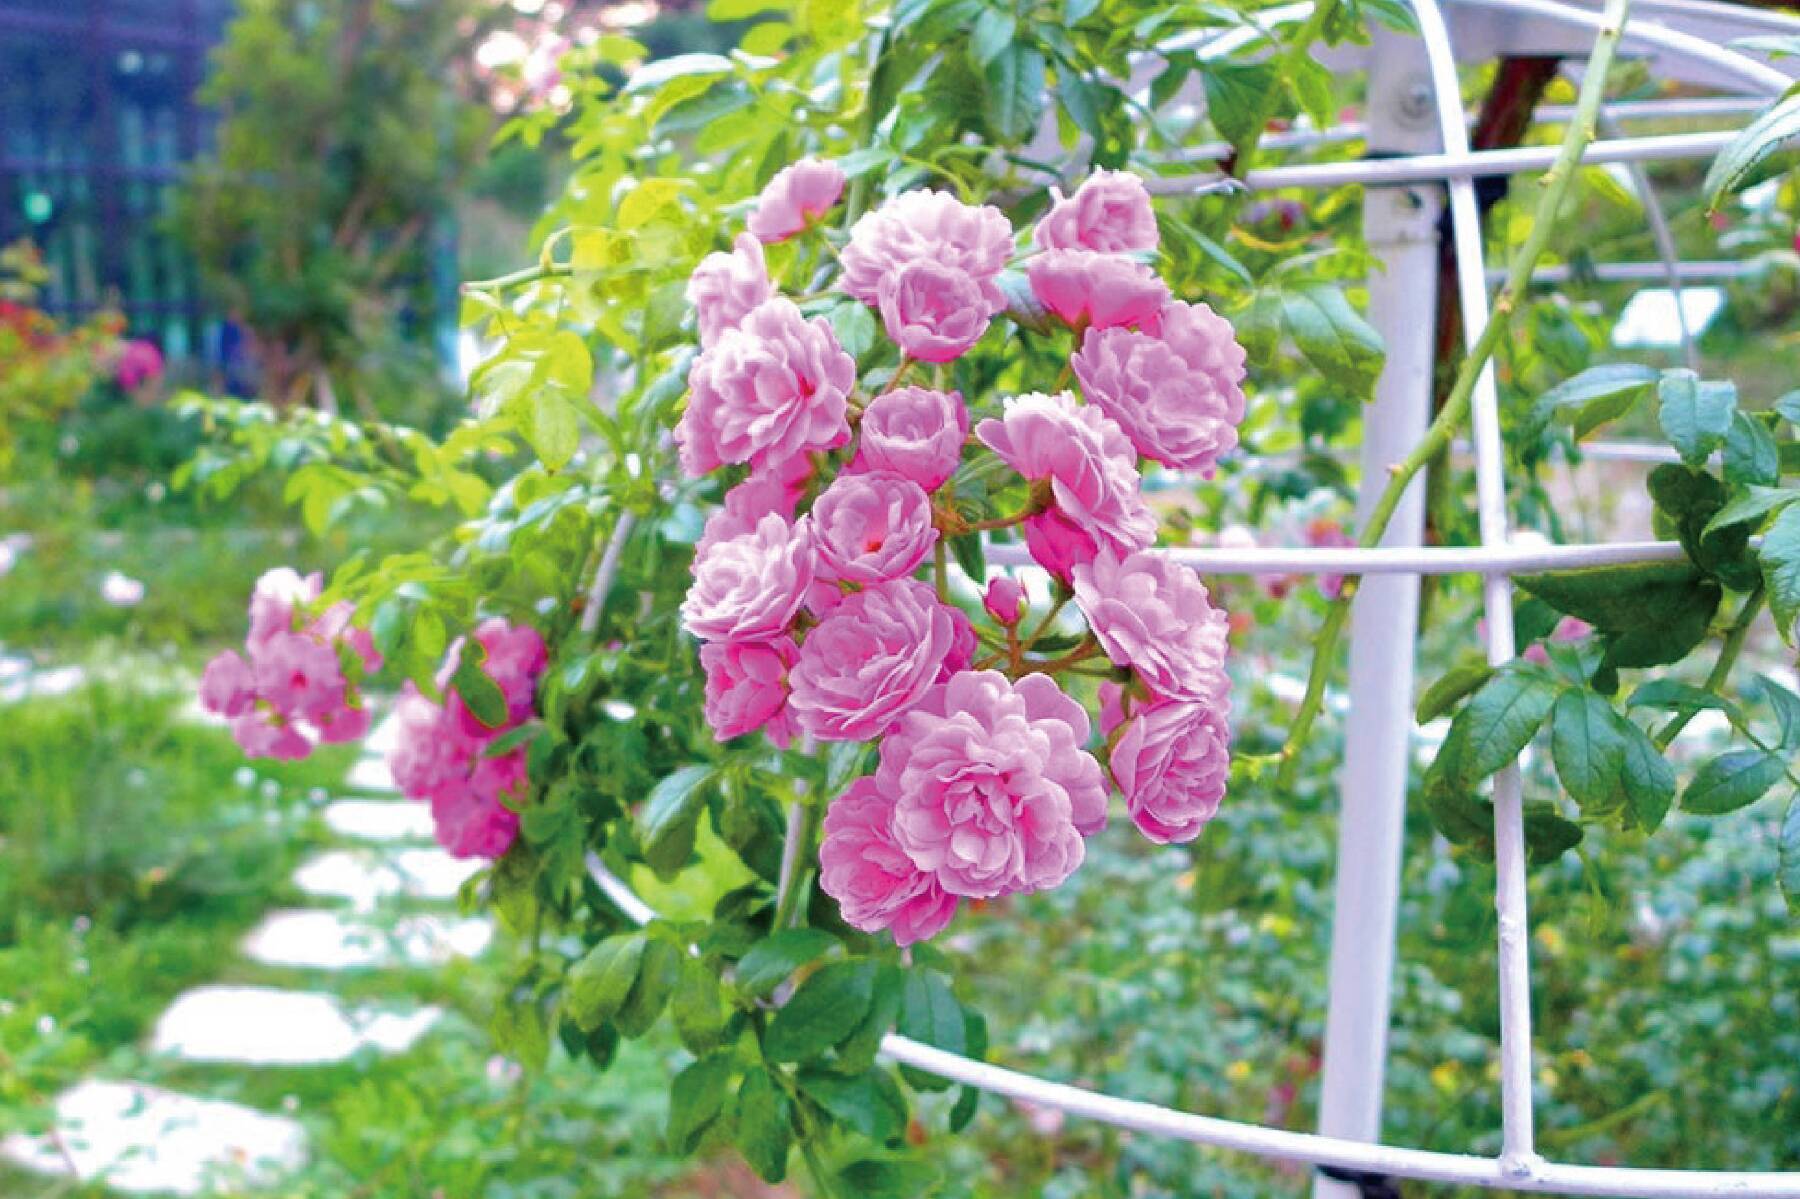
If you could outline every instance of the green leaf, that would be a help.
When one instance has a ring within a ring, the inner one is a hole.
[[[890,1156],[862,1158],[847,1165],[837,1174],[839,1193],[861,1199],[920,1199],[935,1192],[942,1181],[938,1167],[915,1156],[896,1153]]]
[[[842,349],[859,361],[875,346],[877,330],[875,318],[870,308],[859,301],[845,300],[834,306],[827,316]]]
[[[1474,695],[1453,721],[1453,732],[1460,726],[1461,743],[1457,766],[1459,775],[1454,781],[1469,787],[1514,761],[1538,730],[1557,702],[1559,687],[1549,675],[1514,661],[1499,669]]]
[[[1240,157],[1247,156],[1276,110],[1283,87],[1281,75],[1274,63],[1217,59],[1200,64],[1207,103],[1207,116],[1222,137],[1233,145]]]
[[[1800,508],[1786,505],[1768,527],[1758,551],[1758,557],[1772,612],[1778,630],[1785,641],[1793,644],[1795,619],[1800,613]]]
[[[1615,810],[1624,804],[1625,739],[1618,726],[1623,722],[1609,702],[1586,688],[1570,688],[1555,700],[1551,726],[1552,758],[1564,788],[1586,815],[1602,815]]]
[[[991,60],[984,69],[987,88],[986,118],[994,137],[1007,142],[1022,142],[1036,129],[1046,92],[1045,83],[1046,65],[1042,53],[1034,47],[1014,42]]]
[[[1281,324],[1306,359],[1334,382],[1350,387],[1367,397],[1381,371],[1385,354],[1379,334],[1357,313],[1339,288],[1321,285],[1282,295]]]
[[[1791,424],[1800,425],[1800,388],[1783,394],[1775,400],[1772,406],[1773,410]]]
[[[509,998],[502,999],[495,1007],[489,1026],[496,1048],[528,1070],[541,1069],[547,1057],[549,1046],[549,1034],[544,1011],[529,988],[521,988]]]
[[[1681,799],[1682,810],[1703,815],[1719,815],[1741,808],[1759,799],[1786,772],[1781,759],[1760,749],[1745,749],[1727,752],[1704,764],[1690,782]]]
[[[960,1054],[966,1051],[966,1024],[960,1004],[940,977],[928,970],[916,969],[907,975],[902,991],[898,1030],[904,1036],[949,1052]],[[904,1075],[915,1090],[945,1090],[951,1085],[948,1081],[907,1068]]]
[[[983,9],[975,21],[970,33],[969,46],[971,58],[977,67],[985,67],[1010,46],[1016,34],[1017,18],[1012,12],[990,7]]]
[[[950,552],[963,571],[978,584],[986,578],[986,562],[982,536],[978,533],[970,533],[950,539],[949,544]]]
[[[668,879],[686,865],[693,853],[699,816],[705,805],[708,785],[716,779],[712,768],[704,765],[690,765],[679,768],[660,780],[652,790],[638,819],[637,830],[646,861],[660,878]]]
[[[1800,748],[1800,696],[1765,675],[1758,675],[1758,684],[1764,698],[1775,712],[1781,732],[1781,748],[1790,752]]]
[[[1532,801],[1523,804],[1522,821],[1529,862],[1533,867],[1549,864],[1580,843],[1584,835],[1581,827],[1560,815],[1552,804],[1544,801]]]
[[[596,945],[568,971],[564,981],[563,1009],[584,1031],[591,1031],[603,1022],[611,1019],[625,1003],[638,976],[648,939],[641,933],[607,938]]]
[[[684,955],[679,977],[670,1005],[672,1021],[683,1046],[697,1055],[707,1052],[719,1043],[728,1021],[728,1013],[725,1008],[723,990],[715,973],[700,959]]]
[[[1536,410],[1571,424],[1577,439],[1583,438],[1594,429],[1625,414],[1649,393],[1658,376],[1653,368],[1638,364],[1621,363],[1595,366],[1566,380],[1540,397]]]
[[[809,1067],[800,1070],[797,1080],[801,1089],[835,1119],[878,1144],[895,1141],[905,1133],[908,1119],[907,1101],[890,1073],[884,1069],[872,1068],[855,1075],[846,1075],[822,1068]]]
[[[659,939],[650,939],[645,947],[637,976],[613,1019],[623,1036],[636,1038],[650,1029],[667,1004],[679,978],[684,954],[673,943]]]
[[[1777,483],[1780,471],[1779,452],[1771,431],[1761,419],[1739,411],[1734,417],[1725,444],[1723,459],[1724,473],[1727,480],[1736,485],[1772,486]]]
[[[806,979],[771,1020],[764,1038],[764,1053],[770,1061],[797,1062],[818,1058],[854,1032],[870,1008],[875,980],[875,963],[865,960],[830,962]]]
[[[1779,881],[1791,912],[1800,916],[1800,792],[1796,792],[1795,798],[1791,798],[1779,837]]]
[[[822,956],[838,943],[828,934],[816,929],[786,929],[754,945],[737,964],[735,979],[738,990],[752,998],[760,998],[770,993],[799,967]]]
[[[1678,660],[1703,639],[1722,596],[1722,588],[1689,562],[1651,562],[1547,572],[1517,576],[1515,581],[1522,590],[1568,615],[1587,621],[1608,635],[1607,663],[1615,667],[1640,668]]]
[[[1661,515],[1672,521],[1681,544],[1691,559],[1704,570],[1736,589],[1746,590],[1756,585],[1756,570],[1748,552],[1748,529],[1738,529],[1707,533],[1708,524],[1725,505],[1727,493],[1724,483],[1706,471],[1672,464],[1655,466],[1648,478],[1648,488]]]
[[[1753,179],[1765,162],[1778,152],[1790,148],[1800,134],[1800,94],[1791,94],[1782,98],[1748,125],[1714,160],[1704,181],[1703,190],[1709,210],[1717,208],[1725,193],[1736,190]]]
[[[1625,740],[1624,781],[1629,810],[1635,823],[1647,833],[1652,833],[1659,827],[1673,803],[1676,792],[1675,771],[1652,740],[1632,721],[1621,721],[1621,730]]]
[[[785,1177],[792,1135],[791,1106],[786,1094],[774,1082],[766,1069],[757,1065],[746,1072],[739,1086],[734,1107],[734,1142],[750,1166],[765,1182],[778,1183]]]
[[[678,1073],[671,1082],[666,1134],[670,1148],[681,1154],[692,1152],[705,1132],[722,1114],[730,1094],[729,1087],[734,1057],[729,1053],[718,1053],[695,1061]]]
[[[1703,466],[1708,456],[1722,445],[1731,427],[1737,400],[1735,384],[1725,381],[1705,381],[1687,369],[1672,369],[1664,372],[1658,384],[1659,419],[1665,435],[1690,466]]]
[[[1705,528],[1706,534],[1735,526],[1754,522],[1758,525],[1769,513],[1779,510],[1800,497],[1800,490],[1751,485],[1746,492],[1729,502],[1711,518]]]
[[[854,1031],[837,1046],[836,1063],[840,1071],[852,1071],[868,1068],[874,1064],[883,1037],[894,1028],[901,1007],[904,976],[900,969],[892,963],[883,962],[878,965],[871,1002],[867,1013]]]
[[[1455,665],[1431,684],[1418,699],[1415,711],[1416,722],[1422,725],[1442,715],[1468,695],[1484,684],[1493,673],[1493,669],[1484,658],[1476,656]]]
[[[1628,709],[1644,707],[1679,712],[1694,712],[1706,709],[1729,711],[1733,707],[1728,701],[1712,692],[1671,679],[1657,679],[1645,683],[1634,690],[1627,702]]]
[[[1094,83],[1076,71],[1059,68],[1059,78],[1056,91],[1063,108],[1078,129],[1097,142],[1104,140],[1105,132],[1102,122],[1102,106],[1107,96],[1117,96],[1116,90],[1110,87]]]
[[[508,716],[508,707],[504,692],[480,666],[485,660],[485,650],[472,637],[464,640],[458,655],[457,666],[451,678],[451,685],[457,692],[470,712],[488,729],[497,729],[504,725]]]

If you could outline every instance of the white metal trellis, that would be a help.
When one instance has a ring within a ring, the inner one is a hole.
[[[882,1044],[886,1057],[959,1083],[1140,1132],[1338,1170],[1529,1192],[1598,1196],[1800,1199],[1800,1174],[1581,1166],[1544,1161],[1534,1150],[1525,869],[1520,784],[1516,766],[1500,772],[1494,788],[1500,967],[1502,1153],[1490,1158],[1379,1144],[1380,1069],[1385,1053],[1400,817],[1404,805],[1418,575],[1473,572],[1483,578],[1489,659],[1512,658],[1511,574],[1559,567],[1679,559],[1679,544],[1656,542],[1518,548],[1508,543],[1500,429],[1491,367],[1472,397],[1472,433],[1481,545],[1467,548],[1421,548],[1416,509],[1402,505],[1380,549],[1170,549],[1178,559],[1213,573],[1351,573],[1369,576],[1353,608],[1351,747],[1345,761],[1321,1131],[1306,1133],[1187,1113],[1052,1082],[890,1034]],[[1435,243],[1426,239],[1446,184],[1465,337],[1472,346],[1488,320],[1489,298],[1473,176],[1547,167],[1551,154],[1535,149],[1470,153],[1449,23],[1437,0],[1412,0],[1423,37],[1406,48],[1384,35],[1358,65],[1371,67],[1369,144],[1410,157],[1275,168],[1249,174],[1251,187],[1314,186],[1356,182],[1372,185],[1364,216],[1370,244],[1386,258],[1385,278],[1371,281],[1372,318],[1388,337],[1389,357],[1376,402],[1365,419],[1364,478],[1375,486],[1422,431],[1431,377],[1429,311],[1436,277]],[[1661,73],[1732,94],[1695,102],[1694,114],[1740,115],[1748,101],[1778,95],[1793,82],[1781,71],[1723,44],[1733,35],[1760,30],[1800,34],[1800,19],[1706,0],[1636,0],[1640,14],[1626,30],[1625,45],[1660,58]],[[1515,53],[1583,54],[1602,19],[1598,11],[1558,0],[1444,0],[1469,58]],[[1637,162],[1714,154],[1727,135],[1710,133],[1597,142],[1585,161]],[[592,854],[588,872],[623,913],[641,924],[656,914]],[[1263,35],[1247,28],[1186,42],[1205,56],[1234,52]],[[1612,446],[1595,455],[1645,461],[1661,459],[1660,447]],[[1270,26],[1304,19],[1312,5],[1298,2],[1261,13]],[[996,565],[1031,564],[1020,546],[994,546],[987,557]],[[1355,1191],[1321,1178],[1316,1194],[1329,1199]],[[1214,180],[1197,177],[1157,184],[1176,191]],[[1314,145],[1343,138],[1315,132]]]

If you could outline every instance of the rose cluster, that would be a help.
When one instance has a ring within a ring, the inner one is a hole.
[[[1004,213],[931,190],[904,192],[857,219],[840,250],[822,224],[845,185],[834,165],[806,160],[774,178],[732,249],[703,260],[689,283],[701,348],[675,439],[689,475],[728,469],[736,481],[704,528],[682,614],[706,669],[706,717],[721,741],[761,729],[772,741],[879,741],[878,767],[832,801],[824,819],[820,882],[852,925],[910,943],[941,931],[961,902],[1055,887],[1072,873],[1106,820],[1110,777],[1138,828],[1159,843],[1193,839],[1220,804],[1229,763],[1227,621],[1194,571],[1151,549],[1159,527],[1141,492],[1140,460],[1206,473],[1235,445],[1244,409],[1244,355],[1229,324],[1205,305],[1178,301],[1146,261],[1160,242],[1148,192],[1136,176],[1099,170],[1070,197],[1057,196],[1023,254]],[[966,398],[945,386],[945,365],[968,353],[1011,308],[1002,276],[1018,270],[1038,306],[1009,335],[1047,326],[1080,390],[1009,396],[973,427]],[[1073,649],[1033,652],[1057,612],[1026,629],[1022,588],[1006,576],[989,582],[981,631],[945,589],[946,538],[1012,527],[1088,625]],[[893,348],[869,389],[829,323],[780,293],[763,247],[797,237],[831,245],[839,267],[835,289],[875,310]],[[955,508],[954,480],[966,457],[994,454],[1024,482],[1021,512],[977,523]],[[1103,678],[1101,733],[1063,684],[1087,675]]]
[[[472,636],[485,655],[480,667],[504,697],[505,714],[497,725],[488,725],[472,711],[454,684],[464,647],[462,639],[452,645],[435,681],[445,698],[439,705],[408,682],[394,711],[398,735],[388,757],[389,768],[403,795],[430,803],[436,839],[456,857],[498,858],[513,844],[520,818],[503,800],[521,794],[529,778],[524,748],[493,753],[494,741],[534,716],[536,685],[548,661],[545,643],[534,628],[495,618],[478,625]]]
[[[361,739],[369,728],[369,714],[356,681],[381,666],[370,632],[349,623],[355,607],[347,601],[324,607],[319,604],[323,578],[317,573],[304,577],[285,566],[265,573],[256,583],[249,606],[250,626],[244,654],[227,649],[206,664],[198,698],[205,709],[229,720],[233,736],[247,756],[294,760],[308,757],[316,740],[333,743]]]

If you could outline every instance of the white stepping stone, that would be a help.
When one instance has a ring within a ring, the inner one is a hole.
[[[348,900],[359,912],[374,909],[382,900],[396,897],[442,901],[454,899],[464,882],[483,867],[480,860],[456,858],[439,848],[383,852],[369,848],[324,851],[305,861],[294,875],[296,884],[311,896]]]
[[[371,756],[385,758],[397,746],[401,724],[397,714],[391,713],[376,724],[363,743],[366,753]]]
[[[55,1113],[61,1148],[52,1137],[15,1135],[0,1143],[0,1153],[24,1168],[48,1175],[75,1176],[84,1181],[98,1179],[114,1190],[139,1193],[160,1192],[195,1196],[216,1182],[237,1181],[249,1186],[266,1186],[305,1163],[305,1134],[298,1122],[227,1102],[199,1099],[139,1083],[86,1080],[58,1096]]]
[[[249,935],[243,948],[248,957],[267,965],[332,970],[402,965],[441,965],[455,958],[475,957],[484,951],[494,935],[491,921],[475,918],[449,920],[433,916],[405,916],[386,926],[327,910],[287,910],[270,913]]]
[[[0,683],[0,703],[15,703],[30,698],[52,698],[67,694],[81,687],[87,680],[86,672],[80,667],[74,666],[59,667],[33,672],[28,667],[22,671],[15,669]]]
[[[341,836],[376,841],[428,840],[432,837],[434,828],[429,806],[423,802],[346,799],[333,802],[324,808],[323,816],[328,827]]]
[[[384,793],[397,793],[398,789],[386,760],[382,757],[366,756],[356,762],[346,776],[345,783],[349,788],[360,791]]]
[[[443,1016],[436,1005],[396,1011],[363,1006],[347,1010],[333,995],[250,986],[204,986],[182,993],[158,1021],[152,1039],[152,1051],[193,1061],[268,1066],[298,1066],[342,1062],[366,1047],[390,1054],[406,1051]]]

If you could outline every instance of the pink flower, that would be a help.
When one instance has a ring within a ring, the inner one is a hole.
[[[1151,544],[1157,532],[1157,522],[1142,499],[1135,455],[1122,430],[1095,406],[1077,406],[1068,392],[1051,396],[1031,392],[1006,401],[1002,418],[984,420],[976,430],[978,437],[1021,475],[1030,481],[1050,480],[1056,508],[1079,532],[1124,554]]]
[[[861,423],[857,462],[866,469],[893,471],[912,480],[928,492],[935,490],[956,471],[969,430],[969,418],[960,393],[903,387],[877,396],[866,408]]]
[[[395,707],[397,730],[395,742],[387,757],[390,771],[403,794],[413,798],[426,798],[448,784],[462,782],[466,777],[470,764],[481,748],[482,741],[465,733],[443,708],[431,702],[409,681],[403,685],[401,696]]]
[[[763,189],[747,222],[748,231],[761,242],[771,244],[784,241],[798,233],[837,204],[845,185],[845,173],[835,164],[807,157],[780,170]]]
[[[694,580],[681,607],[684,624],[691,634],[704,640],[750,640],[770,638],[784,633],[814,578],[814,548],[806,523],[793,524],[774,513],[761,517],[753,530],[712,544],[694,563]]]
[[[346,686],[337,654],[329,644],[301,633],[284,632],[275,634],[252,654],[251,667],[258,695],[286,717],[327,718],[345,704]]]
[[[251,667],[234,651],[227,650],[220,653],[208,662],[203,672],[199,692],[200,702],[207,711],[229,718],[240,716],[252,708],[256,699],[255,685]]]
[[[1024,600],[1024,590],[1017,580],[1007,576],[999,576],[989,581],[984,598],[984,607],[993,618],[1003,626],[1014,626],[1020,621]]]
[[[818,558],[818,575],[868,585],[912,574],[937,542],[929,497],[916,483],[898,474],[880,470],[864,473],[840,475],[815,502],[810,517]]]
[[[496,796],[485,795],[470,782],[444,787],[429,797],[436,840],[454,857],[496,859],[504,854],[516,838],[519,821],[518,814],[501,803]]]
[[[1125,688],[1120,684],[1109,679],[1098,683],[1097,690],[1099,727],[1103,737],[1108,736],[1125,720]]]
[[[373,637],[370,630],[351,624],[356,605],[349,601],[339,601],[321,614],[307,626],[306,631],[311,636],[332,643],[341,642],[349,646],[359,659],[365,672],[372,672],[380,669],[383,659],[374,646]]]
[[[264,573],[255,585],[249,607],[250,629],[247,644],[253,655],[261,644],[277,633],[293,631],[296,607],[317,601],[324,585],[322,575],[318,573],[303,577],[289,567],[279,567]]]
[[[474,637],[487,653],[482,668],[500,688],[507,701],[509,725],[515,725],[529,719],[534,709],[537,677],[542,673],[548,662],[547,649],[541,636],[534,627],[524,624],[515,625],[501,618],[490,618],[476,627]]]
[[[1107,253],[1128,253],[1154,250],[1159,245],[1159,235],[1149,194],[1140,178],[1130,173],[1096,169],[1071,197],[1059,198],[1034,229],[1034,241],[1040,249],[1086,250]]]
[[[1086,714],[1045,675],[1029,675],[1015,684],[996,671],[964,672],[933,688],[882,743],[876,781],[882,792],[896,797],[893,826],[896,841],[910,859],[950,894],[981,898],[1051,888],[1066,880],[1084,857],[1083,837],[1104,825],[1106,788],[1098,763],[1083,747],[1091,731]]]
[[[1316,548],[1350,548],[1356,546],[1356,539],[1347,534],[1336,520],[1318,519],[1309,523],[1307,530],[1307,540],[1309,545]],[[1326,599],[1336,599],[1342,588],[1343,574],[1325,574],[1317,577],[1317,588]]]
[[[1226,789],[1230,760],[1229,747],[1230,735],[1223,707],[1161,699],[1137,709],[1111,750],[1110,767],[1134,822],[1150,840],[1163,844],[1193,840],[1217,811]]]
[[[797,657],[798,649],[790,637],[781,637],[766,641],[713,642],[700,646],[700,661],[706,672],[704,715],[717,741],[726,741],[762,728],[773,744],[785,748],[791,740],[792,721],[787,711],[787,673]]]
[[[676,432],[683,468],[696,477],[727,463],[749,463],[760,468],[844,444],[849,438],[846,398],[857,380],[854,361],[842,349],[823,316],[807,322],[793,302],[777,297],[762,304],[702,353],[689,374],[691,395]]]
[[[334,744],[346,743],[360,740],[367,735],[371,722],[371,714],[366,707],[346,705],[332,711],[314,716],[313,721],[322,742]]]
[[[882,278],[879,289],[879,307],[887,333],[906,357],[929,363],[945,363],[965,354],[981,337],[988,327],[989,312],[980,285],[965,272],[930,260],[906,263]]]
[[[916,580],[898,579],[847,596],[807,635],[789,679],[791,709],[801,730],[825,741],[867,740],[887,732],[939,679],[947,660],[967,649],[961,636],[968,623],[959,612],[941,603],[932,588]]]
[[[1548,637],[1550,643],[1563,643],[1580,640],[1593,632],[1593,626],[1579,618],[1564,615]],[[1545,644],[1541,641],[1532,643],[1519,655],[1526,660],[1540,665],[1549,663],[1549,655]]]
[[[1106,328],[1151,322],[1170,297],[1166,286],[1148,266],[1128,258],[1077,250],[1050,250],[1031,259],[1025,270],[1034,295],[1057,317],[1075,328]]]
[[[1012,229],[1003,212],[990,206],[969,207],[948,193],[917,189],[895,197],[857,221],[841,257],[843,273],[839,285],[844,292],[872,306],[880,305],[882,281],[910,263],[930,262],[961,271],[970,277],[984,296],[987,316],[1003,310],[1007,303],[997,281],[1013,250]]]
[[[813,473],[813,465],[804,457],[798,457],[755,473],[725,493],[721,507],[708,516],[695,549],[696,557],[703,555],[714,542],[753,530],[762,517],[774,512],[791,521],[797,503]]]
[[[1028,551],[1037,563],[1064,584],[1072,583],[1074,565],[1092,560],[1098,548],[1097,542],[1072,521],[1054,509],[1028,516],[1023,525],[1025,543]]]
[[[889,928],[897,944],[905,946],[934,936],[951,921],[960,900],[944,891],[932,877],[920,870],[895,841],[892,825],[895,801],[880,789],[873,778],[857,778],[846,792],[833,801],[825,814],[820,852],[820,887],[839,901],[844,922],[869,933]]]
[[[1140,550],[1121,558],[1104,547],[1091,562],[1074,567],[1074,598],[1107,656],[1117,665],[1132,667],[1158,697],[1223,705],[1230,687],[1224,668],[1229,624],[1225,613],[1211,605],[1207,589],[1196,572],[1161,553]]]
[[[269,709],[261,708],[242,713],[231,722],[231,734],[247,757],[283,760],[298,760],[306,758],[311,753],[312,745],[290,722]]]
[[[164,369],[163,354],[153,342],[135,338],[122,344],[115,368],[115,380],[123,390],[132,391],[146,384],[154,382],[162,376]]]
[[[703,258],[691,275],[686,290],[687,299],[694,307],[702,347],[710,347],[728,330],[739,326],[747,315],[775,295],[775,290],[768,277],[761,243],[750,234],[741,234],[734,240],[732,252],[714,252]]]
[[[1237,444],[1236,426],[1243,419],[1245,402],[1242,390],[1244,352],[1235,340],[1231,326],[1205,305],[1190,306],[1176,302],[1166,306],[1160,322],[1165,337],[1119,328],[1091,329],[1071,363],[1087,398],[1115,420],[1140,454],[1174,468],[1208,471]]]

